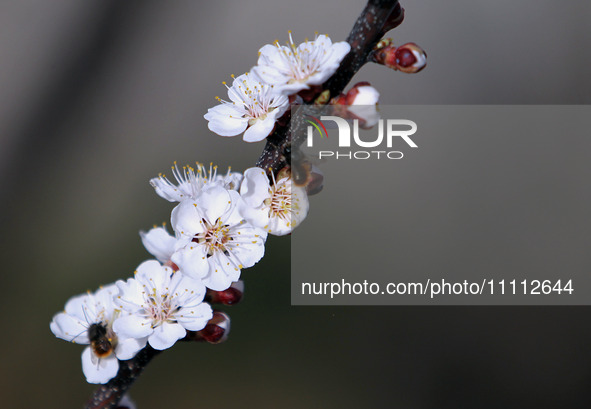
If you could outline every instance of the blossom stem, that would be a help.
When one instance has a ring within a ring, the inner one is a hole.
[[[313,101],[322,93],[328,90],[331,98],[340,94],[358,71],[367,62],[374,47],[387,32],[401,24],[404,16],[404,11],[397,0],[369,0],[366,6],[355,23],[346,41],[351,45],[351,52],[342,60],[338,69],[322,86],[317,89],[316,95],[308,100]],[[290,129],[299,129],[295,123],[290,125],[289,118],[286,123],[278,124],[272,134],[267,137],[266,145],[256,165],[261,168],[276,174],[286,166],[290,164],[290,155],[298,150],[303,139],[291,134]]]

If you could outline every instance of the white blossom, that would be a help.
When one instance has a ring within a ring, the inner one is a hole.
[[[160,174],[157,178],[150,179],[150,183],[154,188],[157,194],[163,198],[171,202],[180,202],[181,200],[195,198],[204,186],[214,184],[219,184],[228,189],[238,190],[242,177],[241,173],[232,172],[230,167],[225,175],[218,174],[217,167],[210,163],[209,170],[202,164],[196,162],[196,167],[188,166],[184,166],[180,170],[176,162],[171,168],[174,177],[177,183],[172,183],[164,174]]]
[[[251,70],[263,81],[272,85],[285,95],[291,95],[305,89],[309,89],[311,85],[321,85],[335,73],[341,61],[350,52],[350,45],[346,42],[333,43],[327,35],[317,35],[313,41],[306,41],[297,46],[294,44],[290,31],[287,46],[281,46],[277,40],[274,44],[267,44],[260,49],[257,65]]]
[[[89,293],[71,298],[66,304],[64,312],[56,314],[50,324],[50,329],[57,337],[73,343],[91,345],[83,350],[82,359],[83,372],[89,383],[106,383],[117,374],[119,367],[118,359],[126,360],[132,358],[143,347],[142,342],[132,338],[118,337],[113,331],[113,322],[122,315],[113,302],[113,297],[118,291],[115,285],[110,285],[99,289],[95,294]]]
[[[230,101],[225,101],[218,97],[219,105],[209,109],[204,118],[209,121],[208,126],[210,130],[222,136],[235,136],[244,132],[243,140],[249,142],[256,142],[265,139],[273,130],[276,120],[284,114],[289,105],[288,98],[276,92],[273,86],[259,81],[247,73],[234,79],[231,87],[227,87]]]
[[[144,262],[138,267],[134,278],[129,279],[125,282],[120,280],[116,284],[119,289],[119,294],[115,300],[119,308],[130,313],[117,319],[113,324],[113,328],[116,333],[143,341],[145,346],[146,341],[155,349],[161,350],[169,348],[178,340],[185,336],[187,330],[196,331],[203,329],[212,317],[212,309],[208,304],[203,302],[205,294],[205,287],[200,280],[193,279],[162,265],[157,260],[149,260]]]
[[[241,199],[237,192],[217,186],[212,186],[203,190],[196,200],[182,201],[172,212],[171,221],[178,238],[175,251],[171,259],[184,273],[192,277],[202,279],[207,287],[217,291],[223,291],[240,278],[241,269],[251,267],[264,256],[264,244],[267,234],[244,220],[239,211]]]
[[[241,185],[240,192],[246,206],[243,210],[244,218],[254,226],[262,228],[269,233],[275,235],[285,235],[291,233],[293,229],[303,221],[308,213],[309,204],[305,188],[294,185],[290,177],[285,176],[276,181],[274,175],[272,185],[263,169],[256,167],[245,170],[244,179]]]

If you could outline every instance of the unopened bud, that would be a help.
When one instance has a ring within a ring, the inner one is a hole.
[[[202,339],[212,344],[217,344],[225,341],[228,337],[230,330],[230,319],[228,315],[222,312],[218,311],[214,311],[212,320],[211,318],[208,323],[202,330],[198,331],[198,333]]]
[[[346,119],[355,119],[359,120],[359,125],[363,128],[367,129],[376,125],[380,118],[379,114],[376,107],[378,103],[380,94],[375,88],[371,86],[369,82],[358,82],[346,94],[342,94],[331,102],[335,110],[336,115]]]
[[[416,73],[422,70],[426,65],[426,60],[427,56],[425,51],[420,47],[414,43],[408,43],[398,47],[395,53],[396,57],[396,62],[399,70],[406,73]]]
[[[205,298],[206,302],[214,304],[233,305],[241,301],[243,296],[244,290],[244,285],[243,281],[238,281],[232,283],[228,289],[221,291],[215,291],[208,288]]]
[[[423,49],[414,43],[409,43],[396,47],[390,44],[389,44],[381,48],[377,48],[372,55],[373,61],[399,71],[407,73],[416,73],[422,70],[426,65],[427,54]]]

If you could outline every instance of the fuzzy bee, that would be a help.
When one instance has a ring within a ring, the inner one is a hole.
[[[87,332],[90,343],[92,350],[97,357],[102,358],[109,356],[113,352],[114,348],[112,340],[108,335],[108,331],[106,326],[99,322],[100,323],[94,323],[89,326]]]

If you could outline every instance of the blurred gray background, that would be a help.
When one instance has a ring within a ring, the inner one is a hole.
[[[177,159],[180,163],[200,161],[241,169],[253,165],[263,146],[210,134],[202,116],[224,90],[221,82],[252,67],[259,47],[276,39],[286,40],[290,28],[298,42],[318,31],[343,41],[365,3],[361,0],[299,1],[129,1],[19,0],[0,3],[0,187],[1,247],[5,264],[1,305],[6,325],[0,343],[0,392],[3,407],[46,408],[80,407],[94,387],[85,383],[80,366],[81,347],[53,338],[48,323],[70,296],[129,275],[148,255],[142,248],[137,231],[167,220],[172,206],[155,195],[147,182]],[[181,344],[161,355],[148,368],[131,393],[141,409],[165,407],[268,408],[588,408],[591,404],[588,388],[591,378],[589,308],[476,308],[312,308],[290,307],[289,240],[270,238],[266,257],[256,266],[243,272],[247,290],[244,302],[228,309],[233,321],[230,341],[218,346]],[[591,100],[590,2],[571,0],[426,1],[412,0],[401,2],[407,11],[405,23],[390,35],[398,44],[414,40],[428,51],[428,68],[415,77],[393,72],[379,66],[365,66],[356,80],[368,80],[381,91],[383,104],[588,104]]]

